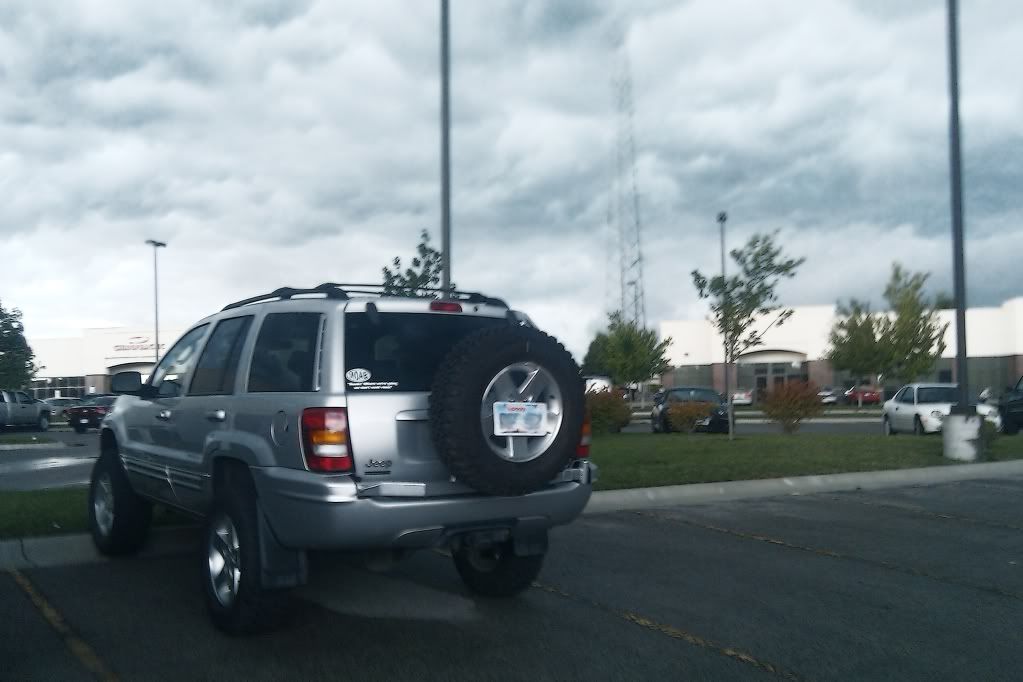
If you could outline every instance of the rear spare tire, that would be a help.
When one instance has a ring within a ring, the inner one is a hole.
[[[498,326],[477,331],[467,336],[451,349],[434,377],[430,407],[430,421],[433,440],[439,455],[456,478],[481,492],[494,495],[517,495],[535,491],[550,482],[574,458],[581,435],[585,407],[583,382],[578,367],[568,352],[557,340],[533,328],[520,326]],[[496,436],[494,426],[494,402],[523,403],[543,403],[546,407],[545,436]]]

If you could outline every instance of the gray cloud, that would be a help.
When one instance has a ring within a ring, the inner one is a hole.
[[[785,248],[808,259],[802,273],[784,289],[788,303],[824,303],[853,295],[877,300],[892,259],[933,272],[934,288],[949,288],[950,272],[943,8],[939,4],[828,0],[810,4],[650,0],[610,2],[452,2],[455,279],[461,285],[507,297],[582,353],[617,286],[608,265],[606,217],[616,135],[611,79],[619,65],[614,46],[628,47],[634,79],[638,173],[644,229],[649,320],[704,315],[688,277],[691,269],[717,267],[716,211],[729,210],[732,246],[756,231],[780,229]],[[435,228],[438,218],[437,5],[399,0],[358,3],[264,1],[133,5],[95,0],[6,3],[0,11],[0,182],[0,249],[7,274],[0,298],[23,309],[32,335],[72,333],[83,325],[148,324],[150,260],[142,241],[152,236],[172,242],[161,256],[166,325],[184,325],[229,301],[262,290],[329,280],[375,280],[390,257],[411,254],[420,228]],[[1023,22],[1008,4],[988,0],[963,7],[963,108],[971,301],[987,305],[1019,293],[1017,267],[1023,214],[1017,195],[1023,176],[1023,91],[1014,70],[1023,57]],[[89,303],[68,306],[80,291]]]

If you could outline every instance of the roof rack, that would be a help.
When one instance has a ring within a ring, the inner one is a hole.
[[[273,300],[288,300],[297,295],[316,294],[324,294],[327,299],[348,300],[352,294],[383,296],[393,295],[410,298],[439,298],[509,308],[508,304],[501,299],[484,295],[480,293],[455,290],[446,291],[435,288],[416,287],[405,294],[391,294],[383,284],[338,283],[326,282],[312,288],[302,288],[282,287],[269,293],[245,299],[228,304],[221,310],[229,310],[256,303]]]

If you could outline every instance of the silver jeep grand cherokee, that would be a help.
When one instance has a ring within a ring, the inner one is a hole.
[[[473,293],[394,297],[373,286],[325,284],[311,289],[283,289],[232,304],[195,325],[162,357],[145,384],[136,371],[114,375],[111,388],[121,395],[101,426],[101,454],[93,469],[89,500],[90,528],[98,549],[111,556],[138,550],[146,538],[154,501],[204,518],[202,563],[206,600],[213,622],[230,633],[252,632],[273,626],[286,609],[288,588],[305,582],[307,549],[407,550],[446,547],[468,589],[486,596],[508,596],[527,588],[541,569],[549,527],[572,521],[588,502],[596,469],[588,460],[589,436],[579,369],[562,346],[500,300]]]

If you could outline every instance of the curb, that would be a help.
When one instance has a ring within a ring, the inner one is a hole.
[[[783,496],[926,485],[1023,475],[1023,459],[1005,462],[962,464],[923,468],[849,473],[682,485],[594,492],[582,514],[589,515],[681,505]],[[108,559],[98,553],[88,533],[70,535],[23,538],[0,541],[0,570],[41,568],[104,562]],[[139,556],[145,558],[182,554],[196,549],[199,541],[197,528],[187,526],[174,526],[154,529],[146,547]]]
[[[875,490],[894,487],[930,485],[952,482],[1023,475],[1023,459],[1004,462],[960,464],[932,467],[832,474],[769,479],[694,484],[594,492],[583,514],[594,514],[680,505],[782,496],[862,490]]]

